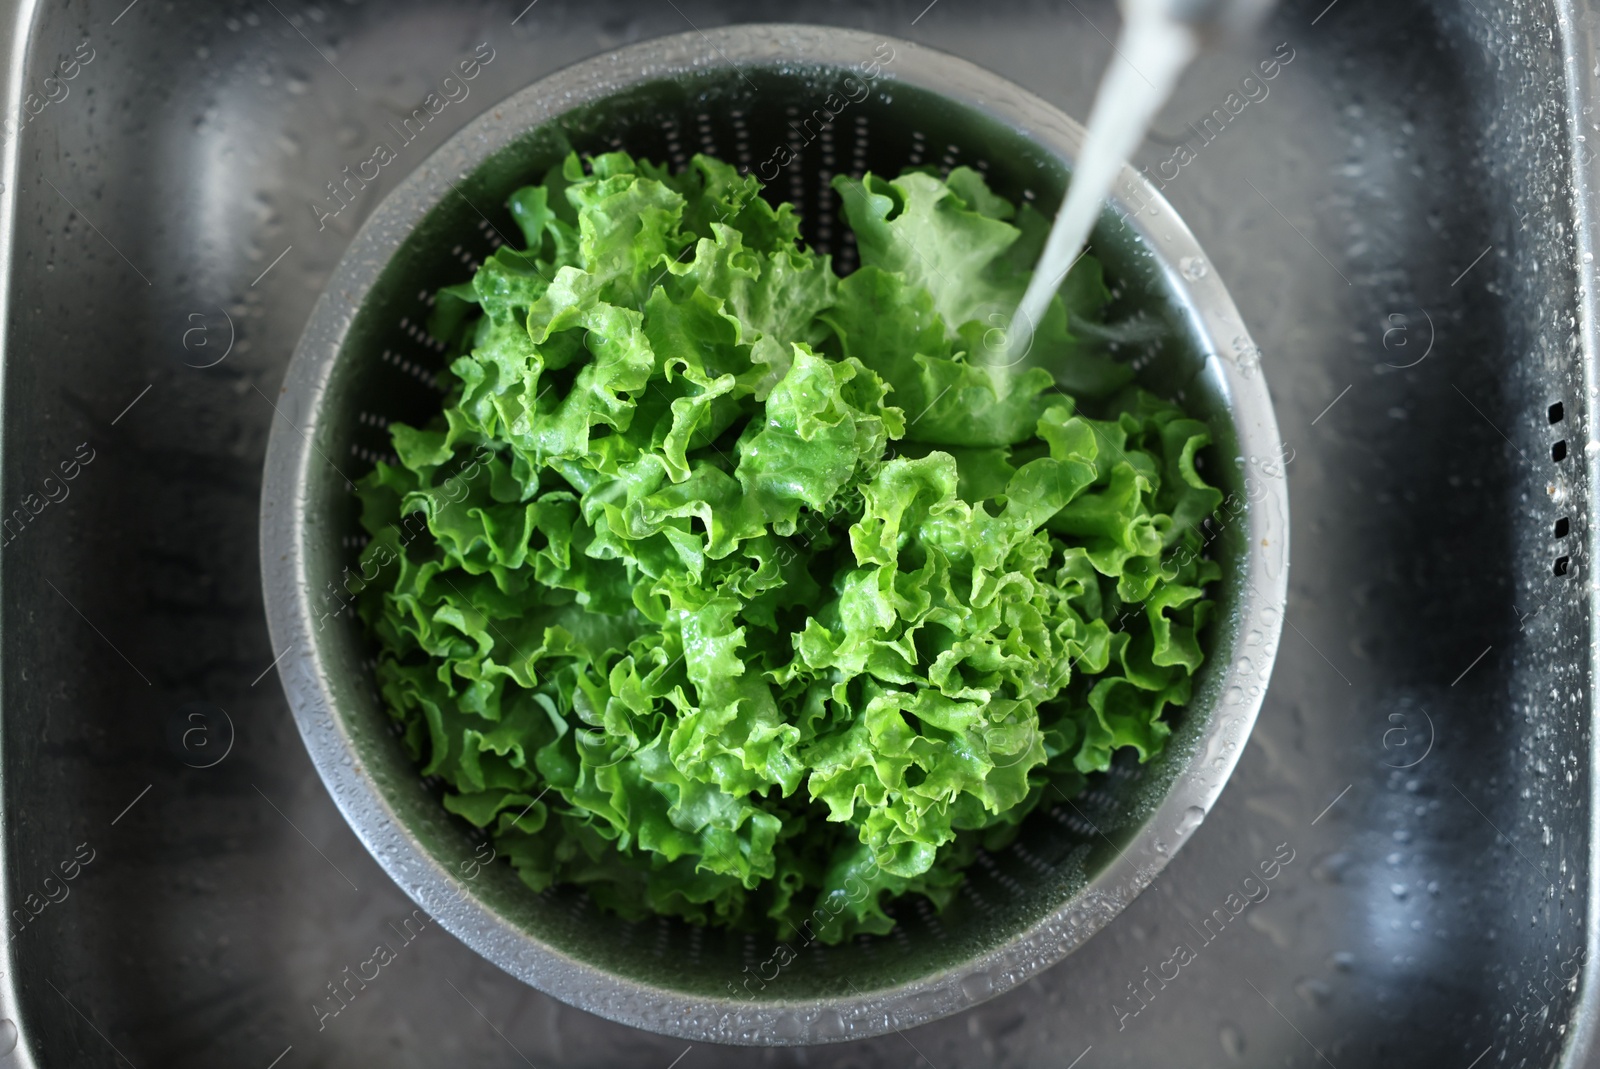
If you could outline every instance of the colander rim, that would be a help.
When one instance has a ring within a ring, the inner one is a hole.
[[[1009,990],[1065,957],[1107,924],[1153,880],[1198,827],[1232,773],[1262,704],[1264,671],[1275,658],[1287,599],[1288,491],[1282,477],[1263,479],[1264,494],[1245,512],[1247,588],[1238,592],[1236,637],[1255,632],[1250,670],[1238,665],[1239,648],[1213,651],[1234,661],[1217,693],[1241,696],[1215,711],[1165,797],[1112,863],[1039,922],[963,964],[865,993],[815,999],[755,1001],[691,994],[641,982],[580,961],[516,927],[476,898],[459,894],[457,881],[402,824],[373,775],[358,758],[330,692],[313,625],[317,617],[307,568],[306,475],[315,462],[327,385],[357,311],[385,265],[415,227],[471,170],[543,123],[640,82],[711,69],[796,65],[845,69],[841,56],[867,55],[881,41],[896,50],[884,80],[935,92],[1024,132],[1071,169],[1084,129],[1060,110],[984,67],[914,42],[857,30],[790,24],[756,24],[689,32],[620,48],[574,64],[529,86],[470,121],[375,207],[324,286],[286,373],[267,450],[261,508],[261,562],[268,622],[282,683],[310,757],[348,823],[394,881],[462,941],[512,975],[579,1008],[624,1024],[697,1042],[794,1045],[866,1038],[948,1016]],[[1189,279],[1176,266],[1188,257],[1205,259],[1196,239],[1159,192],[1132,167],[1124,167],[1116,188],[1137,193],[1144,211],[1134,214],[1121,194],[1113,202],[1153,254],[1206,354],[1207,368],[1223,380],[1241,456],[1277,456],[1281,440],[1265,381],[1248,354],[1256,352],[1236,306],[1214,271]],[[1218,339],[1229,341],[1234,355],[1219,351]]]

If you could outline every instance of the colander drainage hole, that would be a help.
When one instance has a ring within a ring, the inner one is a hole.
[[[1569,517],[1562,517],[1555,522],[1553,532],[1553,537],[1557,539],[1565,538],[1569,534],[1570,526]]]

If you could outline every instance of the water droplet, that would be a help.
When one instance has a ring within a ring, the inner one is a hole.
[[[1185,811],[1177,826],[1176,831],[1178,835],[1185,835],[1191,832],[1201,824],[1206,816],[1206,811],[1198,806],[1190,806]]]
[[[1242,1061],[1245,1048],[1245,1043],[1243,1035],[1239,1028],[1231,1024],[1223,1024],[1219,1032],[1219,1040],[1226,1054],[1235,1061]]]
[[[1179,262],[1180,269],[1184,278],[1191,281],[1195,281],[1205,277],[1208,271],[1207,265],[1203,258],[1190,256],[1181,258]]]
[[[1321,883],[1335,884],[1340,882],[1343,871],[1351,862],[1350,856],[1342,852],[1336,852],[1321,859],[1314,864],[1311,870],[1312,877]]]
[[[1300,978],[1293,985],[1294,992],[1308,1005],[1314,1008],[1321,1008],[1332,996],[1332,990],[1326,983],[1318,979],[1310,978]]]
[[[965,978],[961,983],[962,992],[968,999],[974,1002],[985,999],[993,993],[994,987],[993,978],[988,972],[979,972]]]
[[[1409,894],[1409,889],[1404,884],[1396,883],[1391,885],[1390,889],[1392,893],[1397,899],[1402,900],[1406,899]]]
[[[814,1034],[820,1037],[834,1038],[846,1035],[849,1029],[840,1012],[836,1009],[829,1008],[822,1011],[815,1022]]]
[[[1246,378],[1251,377],[1260,364],[1261,350],[1250,341],[1248,337],[1242,335],[1234,338],[1232,344],[1234,352],[1234,361],[1241,375]]]

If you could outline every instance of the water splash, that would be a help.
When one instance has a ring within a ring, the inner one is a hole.
[[[1034,274],[1020,304],[1011,333],[1010,357],[1017,359],[1031,347],[1033,331],[1069,270],[1080,256],[1104,202],[1124,164],[1143,139],[1155,115],[1170,96],[1179,76],[1199,50],[1200,37],[1194,28],[1173,19],[1160,1],[1126,4],[1126,17],[1114,58],[1102,81],[1091,114],[1083,147],[1075,165],[1065,201],[1061,207]]]

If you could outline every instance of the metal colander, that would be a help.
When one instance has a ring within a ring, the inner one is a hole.
[[[1083,130],[1060,112],[991,72],[908,42],[837,29],[770,25],[685,34],[615,51],[560,72],[496,106],[451,139],[375,209],[329,281],[290,364],[268,453],[261,515],[265,599],[284,686],[312,758],[352,827],[392,877],[446,928],[504,970],[573,1005],[630,1025],[696,1040],[784,1046],[868,1037],[956,1012],[1009,989],[1073,951],[1143,890],[1199,824],[1229,776],[1256,716],[1279,637],[1286,588],[1287,506],[1275,419],[1246,329],[1192,236],[1155,191],[1128,169],[1092,240],[1125,314],[1141,309],[1158,337],[1137,346],[1141,382],[1211,423],[1215,443],[1204,460],[1206,476],[1244,508],[1208,522],[1211,551],[1223,567],[1205,665],[1164,754],[1144,766],[1121,760],[1082,796],[1038,809],[1010,848],[978,857],[954,905],[937,915],[920,898],[898,905],[894,932],[828,948],[792,933],[733,935],[664,918],[625,924],[571,888],[532,893],[503,862],[479,867],[474,829],[446,812],[403,749],[372,683],[373,648],[336,593],[363,540],[349,483],[389,454],[388,424],[422,422],[439,410],[442,349],[423,330],[434,291],[465,278],[514,226],[504,200],[566,154],[619,148],[679,167],[700,150],[758,172],[772,197],[799,205],[807,240],[848,272],[857,258],[829,180],[837,173],[895,175],[909,165],[976,167],[998,193],[1054,211]]]

